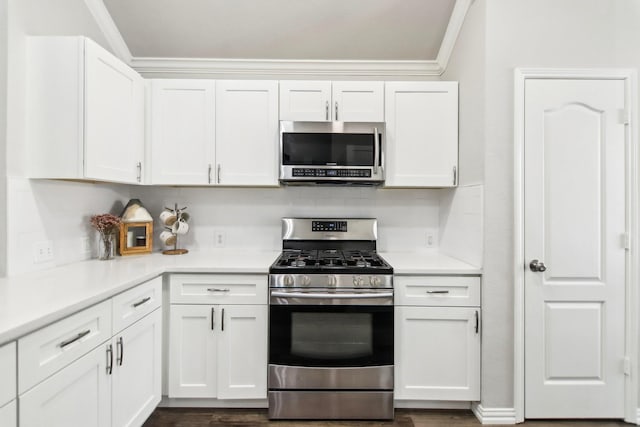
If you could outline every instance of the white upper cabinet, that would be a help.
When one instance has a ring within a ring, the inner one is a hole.
[[[458,82],[431,81],[429,82],[386,82],[385,87],[386,150],[386,187],[453,187],[457,185],[458,177]]]
[[[216,91],[216,152],[215,183],[219,185],[274,186],[278,186],[278,81],[240,81],[227,80],[217,82]]]
[[[213,166],[215,162],[215,81],[195,79],[153,79],[151,83],[151,183],[169,185],[198,185],[211,184],[213,180]]]
[[[384,122],[384,83],[377,81],[315,81],[295,80],[295,81],[280,81],[280,120],[295,121],[339,121],[362,122]]]
[[[87,179],[128,183],[140,183],[142,179],[144,144],[144,81],[140,75],[117,58],[95,43],[85,37],[34,37],[29,39],[27,78],[27,100],[28,108],[27,135],[30,157],[30,178]]]

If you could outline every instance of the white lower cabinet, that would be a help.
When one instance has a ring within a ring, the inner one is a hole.
[[[151,414],[161,399],[161,378],[162,370],[161,361],[162,315],[161,308],[156,310],[122,331],[112,339],[112,346],[114,353],[114,360],[112,372],[112,427],[124,427],[141,426]]]
[[[21,427],[68,427],[72,426],[93,427],[140,427],[161,400],[162,342],[161,278],[156,278],[101,303],[93,306],[20,339],[18,343],[18,360],[19,418]],[[42,360],[47,361],[46,355],[55,360],[56,366],[50,364],[46,371],[37,371],[38,376],[26,375]],[[4,415],[4,411],[0,415],[0,426],[4,427]],[[35,359],[26,353],[38,351]],[[60,353],[70,355],[71,360]]]
[[[5,427],[18,427],[17,420],[17,400],[15,399],[0,408],[0,426]]]
[[[480,401],[480,348],[481,341],[480,326],[480,278],[476,276],[447,277],[443,276],[401,276],[396,278],[395,337],[395,400]]]
[[[267,305],[187,305],[173,304],[170,311],[169,397],[174,398],[262,399],[266,399],[267,351]]]
[[[67,427],[72,426],[95,427],[111,427],[111,385],[107,370],[109,358],[106,345],[101,345],[20,396],[20,427]]]

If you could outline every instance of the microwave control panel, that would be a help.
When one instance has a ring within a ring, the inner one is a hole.
[[[371,178],[371,169],[331,169],[309,168],[293,168],[292,173],[293,177],[309,177],[311,178],[316,177],[329,178],[333,177],[348,178]]]

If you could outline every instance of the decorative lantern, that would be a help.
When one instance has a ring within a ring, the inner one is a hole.
[[[151,253],[153,246],[153,218],[144,207],[139,199],[131,199],[125,207],[121,216],[121,220],[119,238],[119,251],[120,255],[129,255]]]

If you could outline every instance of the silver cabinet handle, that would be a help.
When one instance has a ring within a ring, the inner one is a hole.
[[[210,163],[208,166],[208,183],[211,184],[212,178],[212,166]]]
[[[123,362],[124,348],[123,338],[121,337],[120,336],[117,342],[117,346],[119,354],[117,358],[118,365],[121,367]]]
[[[221,164],[218,164],[217,167],[217,181],[218,185],[220,183],[221,169]]]
[[[335,121],[339,121],[338,118],[338,103],[336,100],[335,105]]]
[[[530,262],[529,267],[532,272],[542,272],[546,271],[546,267],[544,263],[536,259],[535,259]]]
[[[379,147],[380,143],[379,138],[378,128],[374,128],[374,150],[373,173],[374,175],[378,173],[379,155]]]
[[[224,321],[225,317],[224,314],[225,309],[223,308],[222,307],[221,318],[221,331],[224,331]]]
[[[328,122],[329,118],[329,101],[327,100],[325,104],[325,118]]]
[[[214,330],[215,325],[214,323],[214,319],[215,309],[213,306],[211,309],[211,330]]]
[[[111,375],[112,374],[113,364],[113,351],[112,346],[113,345],[109,344],[106,351],[107,357],[107,362],[106,371],[107,375]]]
[[[151,297],[147,297],[143,299],[131,305],[135,308],[146,303],[151,300]]]
[[[63,348],[75,342],[88,335],[91,331],[90,330],[86,330],[84,331],[79,333],[74,337],[67,340],[65,340],[59,343],[59,348]]]
[[[210,292],[230,292],[230,289],[228,288],[207,288],[207,291]]]
[[[478,334],[479,332],[479,313],[476,309],[475,314],[475,333]]]
[[[453,166],[453,185],[455,186],[457,182],[457,170],[456,166]]]
[[[431,290],[427,291],[427,294],[447,294],[451,291],[447,290]]]
[[[136,166],[137,170],[137,182],[141,182],[142,174],[142,162],[138,162]]]

